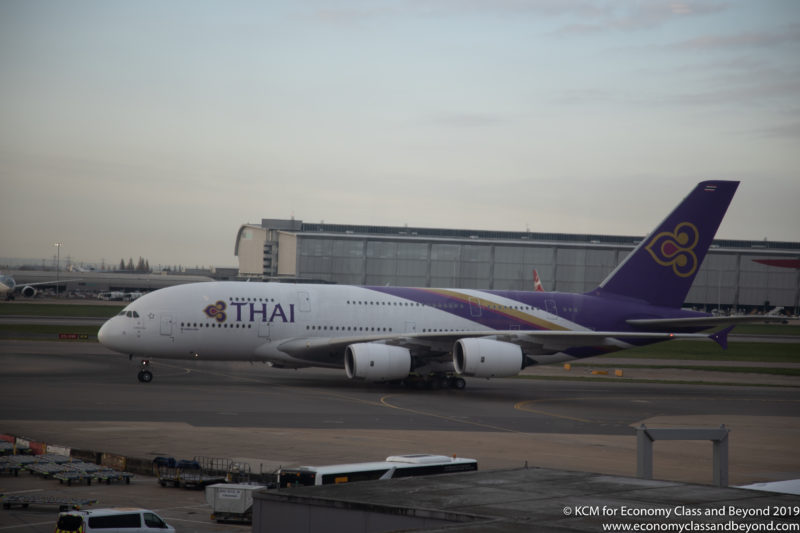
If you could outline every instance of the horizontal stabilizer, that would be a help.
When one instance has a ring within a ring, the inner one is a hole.
[[[728,327],[713,334],[709,335],[709,339],[713,340],[719,344],[723,349],[727,349],[727,339],[730,332],[735,326],[732,325]]]

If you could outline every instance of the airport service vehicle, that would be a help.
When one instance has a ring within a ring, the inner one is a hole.
[[[212,509],[211,519],[218,522],[234,520],[248,522],[252,522],[253,493],[258,490],[265,489],[266,485],[248,484],[238,484],[220,483],[207,486],[205,490],[206,500]]]
[[[104,301],[121,301],[125,299],[125,293],[121,291],[106,291],[98,294],[97,299]]]
[[[150,358],[265,362],[277,368],[325,367],[344,369],[348,378],[382,382],[402,381],[411,384],[463,389],[466,376],[485,378],[514,376],[529,365],[570,361],[671,339],[712,339],[725,348],[731,325],[753,317],[714,317],[709,314],[680,309],[739,183],[734,181],[707,181],[699,184],[595,289],[584,294],[536,291],[418,288],[236,282],[195,283],[160,289],[139,298],[102,326],[97,337],[106,348],[143,360],[138,380],[151,382]],[[711,328],[720,330],[709,335],[698,333]]]
[[[59,513],[55,533],[88,533],[96,531],[106,533],[120,533],[175,532],[174,528],[168,524],[154,512],[145,509],[135,508],[108,508],[79,511],[71,511]]]
[[[284,468],[279,471],[278,478],[278,484],[280,488],[305,485],[320,485],[346,483],[358,481],[377,480],[460,472],[475,471],[479,468],[475,459],[423,454],[388,456],[385,461],[321,466],[304,466],[296,468]]]

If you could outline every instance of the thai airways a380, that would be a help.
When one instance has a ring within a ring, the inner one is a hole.
[[[148,382],[153,378],[149,363],[152,358],[267,362],[278,368],[326,367],[343,369],[349,378],[376,381],[413,381],[456,388],[465,387],[464,375],[484,378],[514,376],[527,366],[589,357],[676,338],[710,338],[725,347],[731,321],[680,309],[739,183],[734,181],[710,181],[699,183],[651,234],[595,289],[585,294],[465,289],[411,288],[239,282],[207,282],[165,288],[140,297],[101,327],[98,340],[109,349],[142,359],[139,381]],[[711,335],[697,333],[716,326],[727,327]]]

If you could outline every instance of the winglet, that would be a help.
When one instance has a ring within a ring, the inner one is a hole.
[[[719,344],[723,349],[727,349],[728,341],[728,335],[735,326],[732,325],[730,326],[710,335],[709,334],[709,338]]]

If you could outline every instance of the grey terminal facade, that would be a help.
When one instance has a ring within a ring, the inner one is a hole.
[[[237,233],[235,253],[239,261],[239,277],[244,279],[312,281],[359,285],[464,288],[499,290],[534,290],[533,269],[537,270],[545,290],[580,293],[594,289],[644,237],[539,233],[306,223],[299,220],[262,219],[261,224],[243,224]],[[800,305],[800,269],[773,266],[757,262],[761,260],[796,260],[800,255],[800,242],[716,240],[704,261],[686,301],[686,305],[706,310],[745,311],[779,306],[794,314]]]

